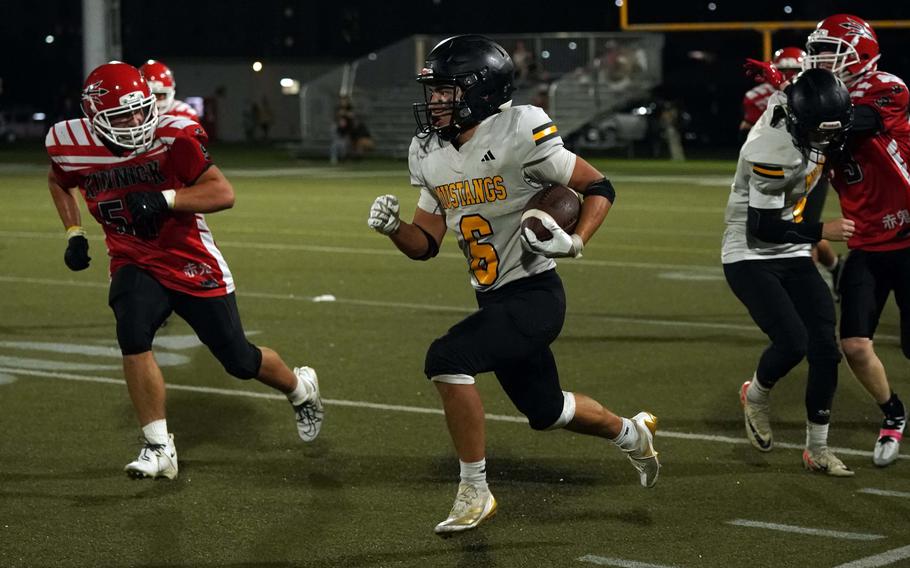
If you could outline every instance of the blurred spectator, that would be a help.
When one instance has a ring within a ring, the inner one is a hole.
[[[539,107],[548,113],[549,113],[549,108],[550,100],[549,93],[549,85],[546,83],[541,83],[536,86],[535,92],[530,101],[533,106]]]
[[[349,151],[350,143],[350,137],[352,129],[352,120],[353,114],[350,110],[349,102],[345,105],[343,100],[347,98],[342,96],[342,100],[336,110],[330,148],[330,164],[335,165],[341,160],[346,159]]]
[[[273,116],[269,102],[267,97],[263,96],[256,108],[256,122],[257,128],[262,131],[262,137],[265,141],[269,139],[269,131],[273,120]]]
[[[526,47],[524,41],[518,40],[512,53],[511,56],[515,70],[514,80],[516,85],[522,84],[528,81],[533,59],[534,59],[533,53]]]
[[[353,115],[351,123],[351,130],[349,135],[350,140],[353,159],[361,159],[366,153],[374,148],[375,144],[366,125],[360,117]]]
[[[258,105],[255,101],[247,100],[242,113],[242,123],[244,132],[245,140],[251,141],[255,138],[256,122],[256,118],[259,113]]]
[[[335,119],[330,148],[330,163],[336,164],[350,156],[355,159],[360,159],[375,146],[368,128],[362,118],[354,112],[352,101],[348,95],[341,95],[335,110]]]

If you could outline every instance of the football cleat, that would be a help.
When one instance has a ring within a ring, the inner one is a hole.
[[[743,408],[746,434],[752,445],[759,450],[765,452],[771,451],[773,444],[773,438],[770,425],[770,407],[769,403],[762,404],[750,402],[747,398],[747,391],[752,381],[747,381],[743,383],[740,392],[740,401]]]
[[[876,442],[873,454],[873,461],[876,466],[883,467],[887,466],[898,459],[900,443],[906,423],[906,417],[893,418],[887,417],[883,421],[879,434],[879,438]]]
[[[660,466],[658,458],[658,453],[654,448],[654,435],[656,431],[658,421],[657,417],[643,410],[631,419],[639,434],[639,447],[632,450],[626,450],[629,460],[638,472],[642,486],[648,488],[653,487],[657,482]]]
[[[140,479],[149,478],[153,479],[160,478],[175,479],[178,474],[178,463],[173,434],[169,434],[168,444],[152,444],[143,438],[144,445],[136,459],[125,466],[124,470],[128,476],[134,479]]]
[[[305,366],[293,369],[298,379],[311,385],[314,390],[308,399],[299,405],[292,405],[295,413],[298,433],[301,439],[306,442],[311,442],[319,435],[324,419],[324,407],[320,394],[317,376],[314,369]]]
[[[838,477],[849,477],[854,476],[854,472],[851,470],[827,448],[819,451],[814,451],[807,448],[804,450],[802,458],[805,468],[810,471],[822,472],[828,475]]]
[[[434,529],[435,534],[446,535],[464,531],[475,528],[482,522],[494,516],[497,509],[497,502],[488,488],[482,488],[470,483],[460,482],[455,501],[447,519],[436,525]]]

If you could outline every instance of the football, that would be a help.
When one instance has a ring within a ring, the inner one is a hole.
[[[546,229],[538,218],[534,217],[532,211],[539,211],[549,214],[563,230],[572,235],[579,218],[581,209],[581,200],[579,194],[565,186],[557,184],[538,192],[531,197],[524,208],[520,227],[523,232],[525,228],[530,229],[538,239],[544,241],[552,238],[550,231]]]

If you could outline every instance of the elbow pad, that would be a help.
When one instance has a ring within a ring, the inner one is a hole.
[[[780,220],[781,209],[757,209],[749,206],[747,217],[747,232],[762,241],[778,244],[813,244],[821,240],[823,223],[797,223]]]
[[[439,245],[434,237],[420,225],[416,225],[423,233],[427,239],[427,250],[422,256],[413,258],[416,260],[425,261],[437,256],[439,249]]]
[[[610,181],[604,177],[588,185],[583,194],[585,198],[592,195],[597,195],[606,198],[612,205],[615,200],[616,193]]]

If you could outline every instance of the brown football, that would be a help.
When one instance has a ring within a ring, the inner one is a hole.
[[[549,214],[567,233],[572,234],[579,219],[581,208],[581,201],[578,194],[574,190],[562,185],[554,185],[540,191],[532,196],[524,207],[523,213],[535,209]],[[527,217],[521,223],[521,231],[527,228],[531,229],[539,240],[549,240],[553,236],[542,224],[540,220],[534,217]]]

